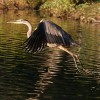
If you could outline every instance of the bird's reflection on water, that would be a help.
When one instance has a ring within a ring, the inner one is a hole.
[[[40,98],[44,93],[48,87],[52,84],[53,84],[53,78],[58,74],[60,70],[60,66],[57,64],[59,64],[61,60],[60,61],[61,53],[59,50],[55,50],[53,51],[51,50],[53,49],[49,50],[45,53],[47,55],[43,56],[45,59],[41,65],[40,69],[39,67],[40,70],[38,70],[38,73],[40,73],[39,76],[39,80],[36,81],[35,87],[34,91],[35,95],[34,94],[32,99],[36,99],[36,100]],[[29,99],[28,99],[26,100],[31,100]]]

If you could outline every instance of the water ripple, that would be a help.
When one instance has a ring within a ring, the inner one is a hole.
[[[100,37],[96,34],[100,32],[99,31],[97,27],[96,32],[93,30],[93,26],[79,25],[79,23],[72,23],[71,21],[65,22],[58,19],[53,19],[51,20],[57,21],[58,24],[64,28],[76,38],[78,38],[76,36],[80,35],[79,39],[81,44],[80,43],[80,47],[74,47],[70,49],[71,51],[76,52],[79,56],[82,66],[78,63],[77,63],[79,68],[83,67],[91,72],[90,74],[78,72],[76,68],[73,60],[71,56],[64,52],[56,48],[47,48],[43,51],[39,53],[35,54],[29,54],[23,50],[23,43],[24,42],[26,38],[26,34],[23,32],[27,31],[25,27],[21,25],[17,27],[16,25],[10,25],[2,24],[0,30],[0,100],[76,100],[89,100],[93,99],[98,100],[100,97],[100,87],[99,89],[100,83],[100,48],[98,45],[100,41]],[[32,23],[32,20],[35,28],[40,19],[39,17],[32,13],[32,16],[30,13],[30,17],[26,18],[29,19]],[[14,16],[8,19],[4,18],[4,22],[11,19],[16,18],[15,13]],[[20,12],[22,15],[27,17],[27,12],[24,12],[24,15]],[[7,16],[10,14],[9,12]],[[33,22],[33,18],[35,19]]]

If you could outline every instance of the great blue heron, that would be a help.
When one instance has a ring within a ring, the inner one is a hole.
[[[66,32],[59,26],[51,21],[45,20],[41,20],[37,27],[34,31],[32,31],[32,27],[30,23],[29,22],[29,21],[22,19],[19,20],[7,22],[8,23],[20,24],[24,24],[28,26],[27,38],[28,38],[25,43],[25,47],[26,51],[30,52],[34,52],[32,53],[40,51],[44,48],[48,46],[49,47],[56,47],[62,50],[63,50],[69,54],[73,57],[75,63],[75,67],[78,69],[76,61],[76,58],[79,62],[78,56],[70,51],[69,52],[68,47],[70,47],[72,45],[77,45],[77,43],[72,39],[71,35]]]

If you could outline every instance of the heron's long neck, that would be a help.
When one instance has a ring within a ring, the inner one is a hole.
[[[31,36],[32,32],[32,28],[31,24],[27,21],[28,22],[23,23],[28,26],[27,38],[29,38]]]

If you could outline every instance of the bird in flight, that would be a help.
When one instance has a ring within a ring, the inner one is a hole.
[[[72,38],[70,34],[69,34],[65,31],[59,26],[53,22],[48,20],[41,20],[37,27],[33,32],[32,27],[32,26],[29,22],[29,21],[23,19],[19,19],[19,20],[7,22],[8,23],[20,24],[24,24],[28,26],[27,39],[25,42],[25,47],[26,51],[30,52],[31,53],[38,52],[42,50],[47,47],[55,47],[60,49],[66,52],[71,55],[75,63],[75,66],[78,70],[79,71],[77,64],[77,61],[79,61],[79,59],[77,55],[68,50],[69,47],[73,45],[77,45],[77,44]]]

